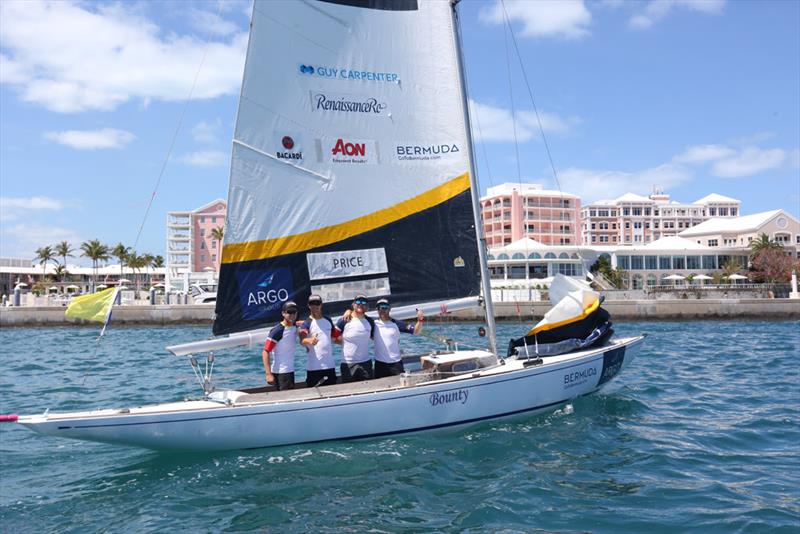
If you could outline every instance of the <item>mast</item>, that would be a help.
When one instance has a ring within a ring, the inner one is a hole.
[[[487,258],[483,225],[480,215],[479,193],[475,160],[473,153],[473,143],[468,102],[466,78],[463,64],[460,25],[456,5],[461,0],[451,0],[451,6],[455,39],[456,58],[461,86],[462,102],[467,138],[467,147],[470,166],[470,185],[473,213],[481,272],[481,286],[483,291],[489,342],[491,352],[497,355],[496,332],[495,320]]]

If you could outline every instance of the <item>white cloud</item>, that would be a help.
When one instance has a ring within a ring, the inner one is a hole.
[[[766,171],[781,167],[786,160],[786,152],[781,149],[762,149],[755,147],[746,147],[733,157],[726,158],[715,162],[712,167],[712,173],[716,176],[734,178],[750,176]]]
[[[205,49],[205,36],[162,34],[156,24],[143,17],[136,5],[38,1],[22,2],[0,2],[0,40],[3,46],[1,83],[15,85],[22,100],[38,104],[52,111],[68,113],[89,110],[110,110],[132,99],[148,100],[181,101],[187,97]],[[247,38],[246,30],[232,33],[229,23],[219,26],[219,34],[229,35],[225,41],[211,41],[194,92],[194,98],[203,99],[236,93],[240,84]]]
[[[229,154],[218,150],[209,150],[207,151],[199,151],[187,154],[181,157],[180,161],[190,166],[205,167],[225,166],[229,161]]]
[[[123,147],[135,139],[135,135],[129,132],[115,129],[106,128],[98,130],[84,130],[86,131],[73,130],[58,132],[54,131],[44,133],[45,138],[70,147],[80,150],[113,149],[118,149]]]
[[[218,117],[215,121],[211,122],[202,121],[198,123],[192,128],[191,133],[194,140],[203,143],[214,143],[217,139],[217,135],[222,127],[222,122]]]
[[[728,147],[720,145],[699,145],[689,147],[685,152],[673,158],[675,162],[692,164],[699,163],[704,163],[731,156],[736,152]]]
[[[234,23],[224,19],[216,13],[192,8],[188,11],[188,16],[192,26],[199,30],[204,35],[226,36],[236,33],[240,28]]]
[[[656,167],[634,172],[569,168],[559,172],[560,185],[563,190],[580,196],[584,202],[596,200],[602,198],[614,198],[628,192],[646,195],[652,190],[653,185],[659,185],[666,189],[678,186],[690,180],[692,175],[689,170],[679,165],[669,164],[664,164]]]
[[[24,223],[11,226],[3,225],[2,230],[3,237],[0,241],[0,256],[23,258],[34,258],[36,249],[43,246],[52,245],[61,241],[67,241],[74,246],[82,241],[80,235],[72,229],[33,223]]]
[[[513,142],[515,138],[511,112],[507,109],[480,103],[470,100],[471,115],[476,119],[473,123],[473,133],[476,140],[506,142]],[[516,111],[516,137],[519,142],[525,142],[539,137],[539,126],[534,111]],[[573,126],[581,122],[577,117],[564,118],[554,113],[539,111],[542,123],[542,129],[547,133],[554,133],[564,135],[569,134]]]
[[[593,17],[582,0],[505,0],[505,10],[510,21],[520,20],[524,27],[519,35],[523,37],[551,37],[571,39],[579,39],[589,34],[588,27],[591,23]],[[480,13],[481,20],[489,24],[500,25],[504,23],[505,16],[501,2],[497,0],[490,7],[482,9]]]
[[[33,196],[35,197],[0,197],[0,221],[8,221],[17,219],[33,211],[59,211],[65,208],[65,203],[60,200],[47,197]]]
[[[647,3],[642,11],[632,16],[629,22],[631,27],[639,29],[648,29],[665,18],[673,11],[679,9],[684,9],[701,13],[715,15],[721,14],[726,4],[726,0],[652,0]],[[641,5],[636,2],[631,5]]]

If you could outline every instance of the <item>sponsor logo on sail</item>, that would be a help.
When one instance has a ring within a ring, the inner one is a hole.
[[[433,406],[438,406],[453,403],[465,404],[468,400],[469,390],[465,389],[461,389],[456,391],[449,391],[440,393],[436,392],[432,393],[429,397],[429,403]]]
[[[377,146],[374,140],[355,139],[344,137],[320,140],[321,154],[322,156],[321,161],[339,164],[372,164],[377,163]]]
[[[465,267],[465,262],[464,260],[460,255],[453,260],[454,267],[459,268]]]
[[[454,143],[441,143],[439,144],[419,145],[415,144],[411,145],[397,145],[395,148],[395,155],[397,159],[402,161],[415,160],[435,160],[450,156],[460,154],[460,147]]]
[[[385,72],[358,68],[304,64],[300,64],[298,71],[300,75],[328,79],[361,82],[394,83],[399,83],[400,79],[398,74],[393,72]]]
[[[283,135],[280,140],[280,144],[278,149],[275,153],[277,158],[282,160],[299,161],[303,160],[303,152],[300,150],[299,137],[297,142],[295,139],[297,135]]]
[[[277,314],[285,301],[290,300],[294,291],[291,271],[286,267],[262,271],[244,271],[237,273],[238,288],[243,320],[254,320]]]
[[[377,99],[373,97],[364,97],[318,92],[311,91],[311,97],[312,109],[316,111],[325,112],[331,112],[352,114],[377,115],[383,115],[388,106],[385,102],[381,102]]]

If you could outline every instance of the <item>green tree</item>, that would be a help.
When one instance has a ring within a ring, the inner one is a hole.
[[[164,260],[163,256],[159,255],[157,255],[153,258],[151,266],[154,268],[160,268],[164,267]]]
[[[152,260],[148,257],[149,255],[145,254],[139,255],[135,250],[131,250],[127,256],[127,265],[133,270],[136,287],[136,292],[137,298],[139,297],[140,285],[140,273],[141,269],[147,267]]]
[[[783,245],[772,240],[769,237],[766,233],[761,233],[758,238],[750,242],[750,247],[751,251],[750,256],[751,260],[757,256],[761,251],[766,250],[783,251],[784,249]]]
[[[55,276],[63,282],[66,281],[66,277],[70,274],[69,273],[65,264],[63,265],[57,265],[55,271]]]
[[[46,247],[41,247],[36,250],[36,257],[35,259],[39,261],[43,268],[43,272],[42,281],[44,281],[46,276],[46,267],[48,262],[53,261],[55,262],[55,254],[51,246],[44,246]]]
[[[120,242],[111,250],[110,254],[115,257],[119,260],[120,268],[120,279],[122,279],[124,275],[123,270],[126,260],[127,256],[130,251],[130,247],[127,247]]]
[[[64,273],[66,273],[67,257],[74,257],[72,253],[74,250],[71,246],[67,241],[60,241],[55,247],[55,254],[63,259],[62,264],[64,267]]]
[[[93,272],[93,289],[96,284],[98,262],[108,260],[110,256],[109,253],[109,248],[98,240],[94,239],[81,244],[80,248],[82,252],[82,256],[90,258],[92,260]]]

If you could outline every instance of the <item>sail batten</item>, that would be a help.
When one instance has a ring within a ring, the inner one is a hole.
[[[345,307],[357,292],[373,298],[389,297],[396,306],[417,302],[449,300],[478,295],[480,270],[470,183],[470,161],[450,2],[358,0],[256,0],[234,136],[228,208],[214,334],[224,334],[257,328],[279,319],[281,304],[290,299],[303,303],[312,290],[323,294],[331,314]]]

